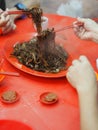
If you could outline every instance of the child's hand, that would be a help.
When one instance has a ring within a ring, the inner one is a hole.
[[[90,63],[86,57],[84,56],[79,56],[81,57],[77,60],[75,60],[71,63],[73,64],[69,67],[66,77],[67,75],[67,78],[70,84],[74,87],[79,91],[84,91],[93,89],[93,87],[97,85],[96,80],[95,72],[94,71]]]

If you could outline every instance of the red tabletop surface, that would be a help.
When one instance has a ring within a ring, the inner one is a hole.
[[[20,73],[20,77],[18,77],[6,76],[4,80],[0,83],[0,94],[5,91],[8,90],[14,90],[18,92],[20,96],[20,100],[13,104],[5,104],[1,102],[0,103],[0,126],[1,126],[0,130],[19,130],[18,128],[14,128],[10,125],[12,124],[16,126],[19,124],[12,122],[16,121],[25,124],[23,130],[76,130],[80,130],[79,112],[78,97],[76,90],[70,85],[66,79],[66,77],[56,78],[47,78],[39,77],[27,74],[19,70],[9,63],[5,58],[3,69],[7,71],[11,71],[18,72]],[[93,42],[89,41],[84,41],[77,38],[74,34],[73,29],[68,29],[70,30],[63,31],[56,34],[58,37],[62,38],[62,45],[66,44],[66,50],[71,54],[73,59],[78,58],[81,54],[86,55],[89,59],[96,72],[97,72],[96,65],[96,59],[98,56],[98,45]],[[32,20],[27,18],[23,20],[19,20],[15,23],[17,24],[17,29],[13,32],[5,36],[0,36],[0,44],[1,54],[4,58],[3,54],[4,46],[6,42],[10,39],[15,37],[21,34],[31,33],[35,32],[34,31]],[[55,27],[55,29],[58,29],[65,26],[70,25],[71,25],[74,20],[75,22],[75,19],[73,18],[55,15],[48,14],[44,14],[49,18],[49,27]],[[46,105],[42,104],[39,100],[40,95],[45,92],[47,92],[47,91],[56,93],[58,95],[59,101],[56,103],[52,105]],[[2,124],[4,124],[5,128],[2,127]],[[11,123],[7,123],[10,119]],[[30,127],[25,127],[25,125],[29,126]]]

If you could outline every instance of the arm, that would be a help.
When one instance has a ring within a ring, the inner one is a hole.
[[[98,90],[96,78],[95,73],[91,65],[88,60],[85,56],[82,56],[78,59],[80,60],[75,60],[72,62],[72,66],[68,69],[67,75],[66,75],[69,82],[73,87],[75,87],[78,93],[79,98],[80,110],[80,116],[81,126],[81,130],[98,130]],[[78,80],[77,78],[78,76]]]
[[[98,92],[97,88],[96,88],[89,90],[86,92],[85,93],[81,92],[78,91],[79,98],[80,110],[80,116],[81,126],[81,130],[98,130],[98,95],[97,91]]]

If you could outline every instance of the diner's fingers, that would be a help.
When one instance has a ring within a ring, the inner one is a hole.
[[[68,68],[68,72],[73,70],[73,65],[72,65]]]
[[[0,14],[2,15],[6,18],[8,15],[9,14],[5,11],[4,11]]]
[[[86,56],[80,56],[79,60],[80,60],[82,64],[88,67],[93,71],[94,71],[94,70],[90,62]]]
[[[71,75],[69,71],[66,73],[66,77],[70,84],[71,80],[70,82],[70,77]]]
[[[73,28],[75,32],[79,32],[80,31],[80,27],[76,25],[77,26],[73,26],[75,27]]]
[[[6,22],[7,22],[11,21],[10,17],[11,16],[7,15],[5,17]]]
[[[73,29],[76,35],[77,36],[82,39],[85,39],[85,36],[84,38],[86,30],[85,29],[82,25],[81,27],[79,26],[75,26],[77,27],[73,27],[75,28]]]
[[[79,64],[79,60],[73,60],[72,62],[72,66],[73,65]]]
[[[12,27],[7,28],[9,29],[4,29],[3,32],[3,34],[6,34],[12,31]]]
[[[4,28],[3,29],[3,34],[7,34],[7,33],[16,29],[16,25],[12,23],[13,24],[10,24]]]
[[[88,61],[88,58],[86,56],[82,55],[79,57],[79,59],[81,62],[86,61]]]
[[[10,19],[9,16],[8,17],[6,12],[2,12],[4,13],[1,13],[0,18],[0,27],[5,26]]]
[[[69,79],[70,75],[70,73],[69,70],[66,74],[66,77],[70,84],[70,77]]]
[[[78,26],[78,21],[74,21],[76,22],[73,22],[73,26]]]
[[[0,27],[5,26],[7,22],[6,23],[5,18],[2,14],[0,17]]]
[[[9,20],[4,28],[4,30],[3,31],[8,29],[8,28],[12,27],[12,23],[13,24],[11,20]]]
[[[84,35],[85,37],[85,29],[82,27],[80,27],[77,31],[76,35],[80,38],[83,39],[85,39]]]
[[[91,65],[87,57],[83,55],[82,54],[79,58],[79,60],[81,63],[85,63]]]
[[[66,77],[69,83],[75,88],[78,86],[75,86],[75,81],[74,81],[72,72],[67,72]]]

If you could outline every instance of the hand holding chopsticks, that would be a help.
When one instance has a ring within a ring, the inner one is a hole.
[[[73,28],[75,27],[72,25],[68,25],[70,26],[66,26],[57,30],[55,30],[55,32],[59,32],[62,31]],[[81,22],[76,24],[79,25],[77,26],[81,27],[85,24]],[[96,22],[98,22],[98,19],[93,20]]]
[[[73,29],[75,34],[77,34],[75,35],[81,39],[87,40],[91,40],[97,43],[98,43],[98,24],[96,23],[98,20],[98,19],[92,20],[93,19],[81,18],[77,18],[77,21],[73,23],[73,25],[74,29]],[[81,25],[78,24],[81,23]]]

